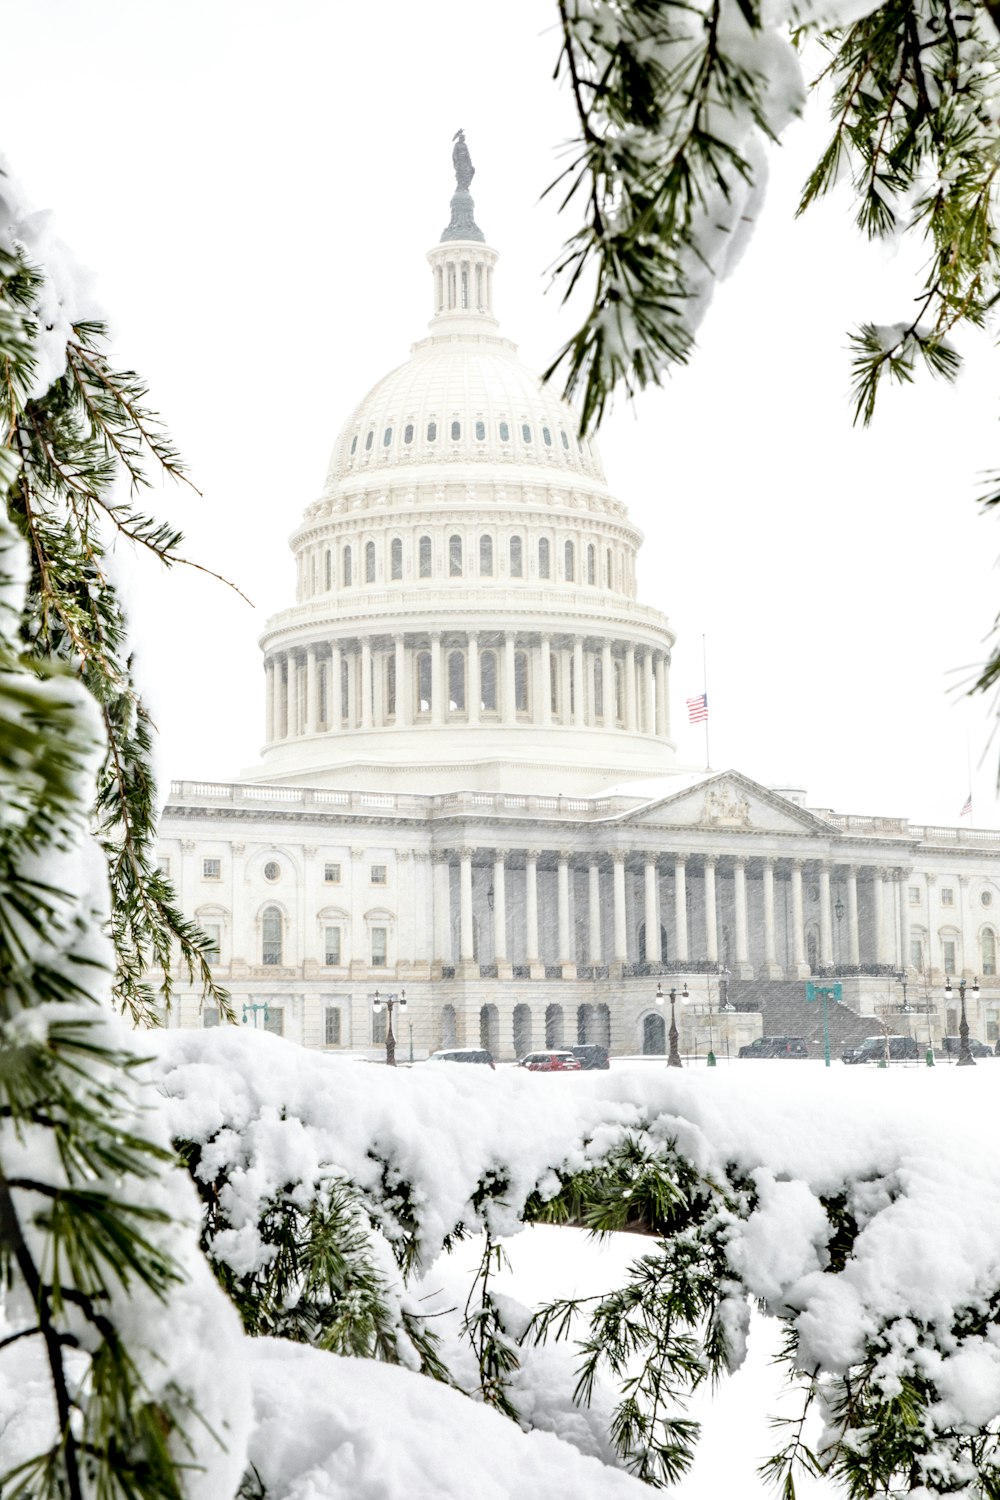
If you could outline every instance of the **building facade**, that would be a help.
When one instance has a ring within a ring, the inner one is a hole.
[[[577,437],[574,414],[519,361],[492,314],[496,255],[476,226],[461,140],[451,221],[430,255],[433,318],[409,359],[368,392],[338,435],[323,489],[290,539],[296,566],[296,601],[264,630],[265,731],[261,762],[233,783],[173,782],[161,822],[160,855],[186,911],[206,929],[238,1013],[309,1046],[360,1049],[379,1046],[386,1013],[372,1013],[373,993],[408,995],[402,1049],[482,1044],[506,1058],[543,1045],[602,1040],[618,1053],[663,1052],[668,1011],[656,990],[690,991],[677,1013],[684,1048],[732,1049],[759,1034],[769,1005],[794,1003],[811,975],[837,975],[849,1010],[933,1040],[958,1029],[944,977],[979,977],[982,987],[969,1012],[973,1031],[994,1039],[1000,1020],[996,967],[1000,912],[1000,835],[809,810],[800,790],[767,788],[735,772],[692,774],[677,765],[670,729],[671,630],[666,617],[636,600],[635,561],[641,535],[607,485],[595,445]],[[212,1024],[193,990],[181,991],[172,1024]]]

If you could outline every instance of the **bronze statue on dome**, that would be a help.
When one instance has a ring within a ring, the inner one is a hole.
[[[475,174],[475,168],[472,162],[465,140],[464,130],[460,128],[453,137],[454,145],[452,155],[453,164],[458,188],[464,190],[468,189]]]

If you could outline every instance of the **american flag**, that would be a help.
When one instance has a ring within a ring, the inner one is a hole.
[[[972,802],[971,791],[962,808],[960,816],[964,817],[972,814]]]
[[[708,720],[707,692],[692,698],[686,699],[690,724],[702,722]]]

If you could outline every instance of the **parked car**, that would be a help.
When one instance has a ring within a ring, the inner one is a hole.
[[[579,1071],[582,1065],[580,1060],[571,1050],[547,1050],[529,1053],[519,1060],[519,1066],[529,1071],[547,1072],[560,1071]]]
[[[960,1035],[942,1037],[942,1048],[945,1058],[957,1058],[960,1053],[961,1045]],[[970,1054],[974,1057],[988,1057],[994,1055],[993,1050],[986,1044],[971,1036],[968,1038]]]
[[[846,1048],[842,1054],[842,1059],[845,1063],[860,1064],[883,1061],[888,1056],[889,1061],[901,1061],[917,1059],[922,1055],[919,1043],[911,1036],[898,1035],[866,1037],[862,1042],[851,1048]]]
[[[806,1040],[800,1036],[762,1036],[751,1043],[741,1047],[738,1054],[739,1058],[805,1058],[809,1055]]]
[[[455,1062],[488,1065],[491,1069],[495,1069],[495,1062],[491,1053],[485,1049],[470,1049],[448,1049],[435,1052],[428,1057],[427,1062]]]
[[[610,1066],[609,1054],[606,1048],[598,1044],[578,1044],[566,1049],[579,1059],[583,1070],[601,1069],[606,1071]]]

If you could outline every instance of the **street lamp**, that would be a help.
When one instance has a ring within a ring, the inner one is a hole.
[[[252,1024],[254,1029],[258,1029],[257,1015],[262,1012],[265,1029],[270,1021],[270,1013],[267,999],[262,1002],[244,1002],[242,1008],[242,1024]],[[252,1013],[252,1023],[248,1019],[248,1012]]]
[[[678,1049],[678,1036],[675,1012],[675,1003],[679,993],[672,987],[666,997],[662,990],[662,985],[658,982],[657,990],[655,998],[657,1004],[662,1006],[665,999],[669,999],[671,1010],[671,1020],[668,1033],[669,1045],[668,1066],[680,1068],[683,1064]],[[685,980],[683,989],[680,993],[681,1001],[687,1001],[689,994]]]
[[[909,1005],[907,999],[908,976],[906,970],[901,970],[894,975],[895,982],[902,987],[903,996],[902,1013],[908,1015],[912,1014],[912,1009]],[[930,1009],[928,1006],[927,1023],[928,1038],[925,1056],[926,1067],[934,1067],[933,1041],[932,1037],[930,1015]]]
[[[384,1004],[388,1011],[385,1041],[386,1051],[386,1065],[396,1067],[395,1054],[395,1038],[393,1028],[393,1009],[397,1004],[401,1014],[405,1012],[407,1008],[405,988],[398,995],[392,994],[382,997],[377,989],[373,997],[373,1013],[380,1014]]]
[[[960,1049],[958,1061],[958,1066],[975,1066],[975,1061],[969,1047],[969,1030],[966,1011],[966,982],[963,977],[958,983],[961,1009],[961,1017],[959,1029],[960,1037]],[[950,977],[946,977],[946,984],[944,994],[946,1000],[951,1000],[954,996]],[[978,998],[979,992],[978,978],[974,978],[971,990],[973,997]]]

